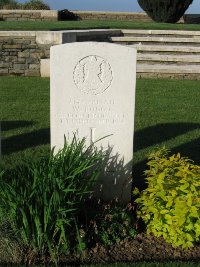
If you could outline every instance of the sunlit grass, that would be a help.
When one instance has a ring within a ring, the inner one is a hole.
[[[143,79],[137,80],[136,99],[135,131],[134,144],[134,179],[135,183],[139,184],[143,183],[142,173],[145,168],[145,163],[146,155],[158,146],[166,146],[174,152],[181,152],[181,155],[190,157],[199,165],[200,141],[200,107],[199,103],[200,95],[200,81],[178,80],[152,79]],[[49,83],[49,79],[30,77],[26,78],[22,77],[0,77],[0,121],[2,121],[2,127],[4,139],[2,143],[2,147],[3,155],[1,164],[9,166],[17,163],[25,157],[36,157],[40,154],[49,153],[50,149],[50,106],[49,101],[50,97],[49,93],[50,89]]]
[[[122,29],[148,29],[155,30],[153,29],[162,30],[189,30],[200,31],[200,24],[179,24],[181,23],[176,24],[162,23],[151,22],[133,21],[97,20],[83,20],[81,21],[53,21],[55,22],[46,21],[0,21],[0,31],[15,30],[61,30],[84,29],[98,29],[102,28],[107,29],[115,28]]]

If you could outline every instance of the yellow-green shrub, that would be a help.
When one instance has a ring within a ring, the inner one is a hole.
[[[145,173],[148,186],[140,195],[136,200],[138,204],[138,217],[143,219],[147,227],[147,233],[152,233],[157,237],[161,236],[175,247],[180,246],[184,248],[192,247],[196,241],[200,241],[200,166],[194,165],[192,161],[186,158],[180,156],[180,154],[169,156],[169,151],[164,148],[150,155],[148,164],[149,168]],[[137,195],[137,189],[133,191]]]

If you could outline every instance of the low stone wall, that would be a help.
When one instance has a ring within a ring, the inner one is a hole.
[[[59,44],[80,41],[108,41],[109,35],[119,36],[121,32],[120,30],[87,30],[83,31],[18,31],[0,31],[0,76],[11,76],[15,75],[20,76],[40,76],[40,65],[41,59],[50,58],[50,47],[54,45]]]
[[[1,53],[0,64],[0,75],[8,75],[31,76],[40,76],[40,58],[45,57],[49,56],[50,45],[41,45],[36,42],[36,32],[0,32],[0,49]]]
[[[57,21],[58,19],[58,11],[54,10],[0,10],[0,20],[7,21]]]
[[[85,20],[118,20],[129,21],[148,22],[152,22],[153,20],[144,12],[105,12],[87,11],[72,11],[75,15],[79,16],[80,19]],[[178,23],[184,23],[183,16],[179,21]]]
[[[58,11],[54,10],[0,10],[0,20],[9,21],[47,21],[45,20],[55,21],[59,20]],[[70,11],[72,12],[76,15],[82,20],[115,20],[136,21],[141,21],[146,22],[153,21],[148,17],[146,13],[140,12],[141,13],[133,12],[107,12],[87,11]]]
[[[152,21],[151,18],[148,17],[146,13],[140,12],[105,12],[87,11],[72,11],[75,15],[79,16],[80,19],[85,20],[115,20],[134,21],[139,21],[148,22]]]
[[[0,10],[0,20],[7,21],[58,21],[59,19],[59,15],[57,10]],[[86,11],[70,11],[72,12],[76,15],[82,20],[114,20],[135,21],[148,22],[152,22],[152,19],[144,12],[108,12]],[[179,22],[183,23],[184,21],[182,17]],[[189,16],[187,15],[185,16],[187,17]],[[194,16],[192,15],[188,15],[190,16]]]

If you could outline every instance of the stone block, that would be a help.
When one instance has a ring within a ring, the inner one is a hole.
[[[21,44],[5,44],[4,46],[3,44],[3,49],[13,49],[11,50],[16,49],[21,49]]]
[[[1,69],[0,67],[0,75],[8,74],[8,69]]]
[[[26,46],[30,47],[31,40],[28,40],[24,38],[23,39],[17,40],[18,44],[21,44],[23,49],[23,47],[24,47],[28,47]]]
[[[8,68],[10,64],[6,62],[0,62],[0,69],[4,68]]]
[[[9,52],[5,51],[7,52],[3,51],[1,53],[2,56],[7,56],[12,52]]]
[[[26,63],[26,61],[27,63],[26,58],[16,58],[17,63]]]
[[[37,49],[33,49],[35,50],[31,49],[30,53],[30,57],[33,59],[37,59],[41,57],[42,52],[35,52],[39,50]]]
[[[25,71],[21,69],[9,69],[9,74],[13,74],[17,75],[21,74],[19,75],[24,74]]]
[[[40,75],[40,71],[38,70],[26,70],[25,72],[25,76],[39,77]]]
[[[13,56],[17,56],[18,52],[16,51],[10,51],[9,50],[8,55]],[[5,53],[6,53],[6,52],[5,51]]]
[[[26,63],[31,64],[40,64],[40,58],[34,58],[30,57],[26,59],[24,58],[26,61]],[[22,59],[23,59],[23,58],[22,57]]]
[[[26,58],[30,56],[30,51],[25,51],[23,52],[18,52],[18,57],[21,58]]]
[[[29,69],[32,70],[39,70],[40,69],[40,65],[38,64],[29,64]]]
[[[40,62],[40,73],[41,77],[50,77],[50,59],[41,59]]]
[[[6,58],[5,56],[5,61],[7,62],[14,63],[12,62],[17,62],[18,59],[17,56],[7,56]]]
[[[28,21],[28,18],[22,18],[24,17],[17,19],[20,21]]]
[[[27,65],[26,64],[18,63],[14,63],[13,66],[14,69],[17,70],[23,70],[27,68]]]
[[[30,18],[31,16],[31,14],[22,14],[21,17],[24,18]]]
[[[6,19],[8,21],[16,21],[17,19],[18,18],[11,17]]]
[[[37,12],[35,12],[32,14],[32,18],[41,18],[41,13]]]

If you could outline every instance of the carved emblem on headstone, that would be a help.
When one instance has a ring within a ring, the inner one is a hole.
[[[90,55],[80,60],[75,67],[73,75],[74,80],[75,84],[79,90],[86,94],[97,95],[102,93],[107,90],[110,86],[112,82],[113,78],[113,73],[110,64],[104,59],[98,56],[94,55]]]

